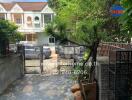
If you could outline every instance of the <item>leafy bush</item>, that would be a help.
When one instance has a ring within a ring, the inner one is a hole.
[[[16,42],[19,38],[19,40],[22,39],[22,34],[21,36],[19,32],[18,34],[17,28],[18,30],[18,26],[13,23],[10,22],[6,20],[1,20],[0,18],[0,55],[6,55],[9,48],[9,42]]]

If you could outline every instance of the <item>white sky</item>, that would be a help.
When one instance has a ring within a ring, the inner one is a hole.
[[[39,1],[43,2],[48,0],[0,0],[0,2],[9,2],[16,1],[20,1],[29,2],[27,1],[32,2],[38,2],[36,1],[40,2]]]
[[[0,2],[7,2],[18,1],[23,1],[21,0],[0,0]],[[24,1],[26,0],[22,0]]]

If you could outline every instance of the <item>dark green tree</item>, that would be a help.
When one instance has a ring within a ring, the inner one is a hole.
[[[123,30],[121,30],[124,35],[125,35],[126,39],[126,40],[129,44],[131,42],[132,34],[132,1],[130,0],[121,0],[121,4],[125,9],[124,14],[120,17],[119,21],[121,25],[121,29]]]
[[[0,54],[1,54],[5,55],[9,44],[9,42],[15,42],[18,38],[18,36],[20,40],[21,38],[19,37],[21,37],[19,32],[17,31],[18,27],[19,26],[17,26],[13,23],[10,22],[6,20],[0,20]]]

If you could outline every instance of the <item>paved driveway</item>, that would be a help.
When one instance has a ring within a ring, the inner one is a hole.
[[[70,93],[70,88],[74,83],[70,78],[68,75],[58,75],[52,76],[36,75],[27,75],[22,79],[18,80],[11,85],[5,92],[1,97],[0,95],[0,100],[74,100],[74,99],[71,92]]]
[[[53,72],[57,71],[57,55],[54,53],[52,53],[52,55],[50,59],[47,59],[43,61],[44,63],[43,62],[44,67],[44,71],[43,75],[39,74],[37,75],[33,75],[29,74],[24,77],[25,78],[16,81],[0,96],[0,100],[74,100],[74,99],[70,90],[70,88],[74,83],[69,75],[64,74],[58,75],[59,74],[53,75]],[[34,66],[38,65],[39,66],[39,60],[28,60],[30,61],[26,61],[26,64],[30,66]],[[30,67],[29,66],[30,70],[34,70],[35,69],[39,71],[40,73],[40,67]],[[49,75],[50,74],[52,75]]]

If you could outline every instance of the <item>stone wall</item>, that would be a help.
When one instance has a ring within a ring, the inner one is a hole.
[[[0,58],[0,95],[8,86],[9,85],[14,81],[19,78],[23,75],[23,62],[22,57],[18,54],[11,54],[13,55],[8,55],[10,56]]]

